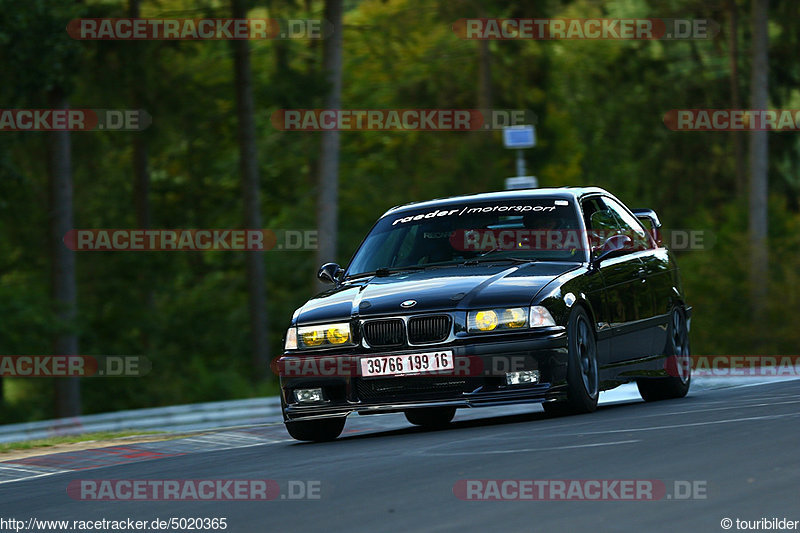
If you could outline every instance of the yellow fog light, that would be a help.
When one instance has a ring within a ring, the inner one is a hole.
[[[490,331],[495,329],[498,324],[498,317],[496,312],[491,310],[480,311],[475,314],[475,328],[481,331]]]
[[[508,328],[521,328],[527,326],[527,314],[526,309],[518,308],[505,309],[505,314],[504,321]]]
[[[349,331],[346,329],[334,326],[329,328],[326,332],[326,337],[329,343],[336,345],[342,344],[348,342],[349,338]]]
[[[345,322],[339,323],[325,324],[310,326],[302,326],[298,327],[297,332],[298,337],[301,342],[299,348],[323,348],[335,346],[339,346],[350,343],[352,338],[350,324]]]
[[[467,318],[467,330],[470,332],[498,332],[528,328],[531,323],[529,316],[530,311],[528,307],[517,307],[515,308],[506,308],[478,310],[469,312]]]
[[[305,346],[318,346],[322,344],[325,339],[323,331],[316,329],[305,331],[301,334],[302,341]]]

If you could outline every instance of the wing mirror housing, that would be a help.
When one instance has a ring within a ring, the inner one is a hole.
[[[607,259],[623,255],[633,248],[633,241],[628,235],[619,234],[611,237],[606,240],[600,249],[597,256],[593,260],[592,262],[595,267],[600,265],[601,262]]]
[[[641,208],[639,209],[633,209],[632,212],[645,227],[651,235],[659,247],[662,245],[661,223],[658,216],[654,210],[647,208]]]
[[[321,266],[317,274],[317,278],[324,283],[338,284],[343,273],[343,269],[336,263],[327,263]]]

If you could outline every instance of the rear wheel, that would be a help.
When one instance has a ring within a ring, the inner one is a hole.
[[[405,411],[405,416],[410,423],[424,427],[431,428],[440,428],[448,425],[455,415],[456,408],[422,408]]]
[[[295,440],[321,442],[335,440],[341,433],[344,427],[346,418],[342,417],[328,419],[301,421],[285,421],[286,429]]]
[[[646,401],[655,401],[685,397],[690,387],[691,379],[691,360],[687,321],[684,310],[677,307],[672,310],[670,320],[667,342],[664,353],[673,361],[668,361],[669,373],[675,375],[664,378],[641,379],[637,381],[637,386],[642,397]]]
[[[553,415],[588,413],[596,410],[599,393],[599,375],[597,359],[597,346],[592,326],[586,311],[580,307],[575,307],[571,313],[567,327],[568,335],[568,349],[569,353],[567,375],[567,399],[563,401],[543,403],[542,405],[546,413]]]

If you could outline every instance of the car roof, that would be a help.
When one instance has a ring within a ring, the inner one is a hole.
[[[614,197],[609,193],[600,187],[562,187],[558,188],[548,188],[522,189],[481,193],[441,198],[406,204],[394,207],[385,212],[381,218],[387,215],[399,213],[409,210],[414,210],[428,208],[435,208],[456,203],[474,204],[489,201],[524,200],[542,198],[551,198],[569,200],[577,200],[589,194],[603,194]]]

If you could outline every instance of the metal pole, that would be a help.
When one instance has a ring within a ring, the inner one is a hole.
[[[526,176],[526,167],[522,149],[518,149],[517,152],[516,167],[517,165],[517,176]]]

